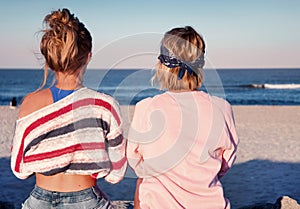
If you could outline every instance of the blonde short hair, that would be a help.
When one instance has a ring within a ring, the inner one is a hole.
[[[183,63],[187,63],[187,65],[192,66],[195,61],[200,59],[203,60],[200,64],[192,67],[193,73],[188,73],[186,69],[184,72],[182,78],[178,78],[179,72],[182,70],[180,66],[172,68],[168,67],[162,63],[160,60],[157,65],[157,70],[153,80],[159,83],[162,89],[175,90],[194,90],[200,87],[202,83],[203,79],[204,53],[205,53],[205,43],[202,37],[190,26],[187,26],[183,28],[175,28],[165,33],[160,45],[165,48],[174,56]]]

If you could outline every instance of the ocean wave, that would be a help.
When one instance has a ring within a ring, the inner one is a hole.
[[[249,84],[251,85],[247,85],[247,87],[253,88],[257,88],[274,89],[300,89],[300,84]]]

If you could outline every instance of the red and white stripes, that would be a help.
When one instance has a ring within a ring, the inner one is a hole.
[[[18,120],[16,124],[11,160],[11,164],[13,172],[19,178],[24,179],[36,172],[51,175],[62,172],[73,174],[91,175],[96,178],[104,177],[112,183],[116,183],[122,179],[126,170],[127,162],[125,155],[125,141],[122,135],[122,121],[118,103],[111,96],[97,92],[87,88],[82,88],[63,99]]]

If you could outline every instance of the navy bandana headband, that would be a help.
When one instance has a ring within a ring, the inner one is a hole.
[[[180,69],[178,73],[178,78],[181,79],[182,79],[185,73],[186,70],[190,76],[191,75],[194,71],[193,68],[202,67],[204,63],[204,55],[202,54],[198,59],[191,63],[185,63],[179,60],[173,55],[171,54],[167,48],[162,45],[161,44],[160,53],[160,54],[158,58],[162,64],[169,68],[175,68],[180,66]]]

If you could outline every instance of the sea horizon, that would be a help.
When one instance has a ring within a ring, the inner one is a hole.
[[[300,105],[300,100],[299,96],[300,90],[300,68],[245,68],[237,69],[224,68],[222,69],[204,69],[204,79],[201,88],[198,89],[206,92],[212,95],[223,98],[233,105]],[[151,84],[151,79],[156,71],[152,69],[137,69],[124,68],[120,69],[87,69],[83,82],[85,86],[110,95],[116,98],[121,105],[134,105],[141,100],[148,97],[153,97],[164,92],[157,86]],[[9,105],[13,97],[16,97],[18,104],[27,93],[37,90],[40,86],[43,79],[43,68],[31,68],[27,69],[17,68],[0,68],[0,105]],[[48,87],[53,84],[54,73],[50,70],[49,78],[45,87]]]

